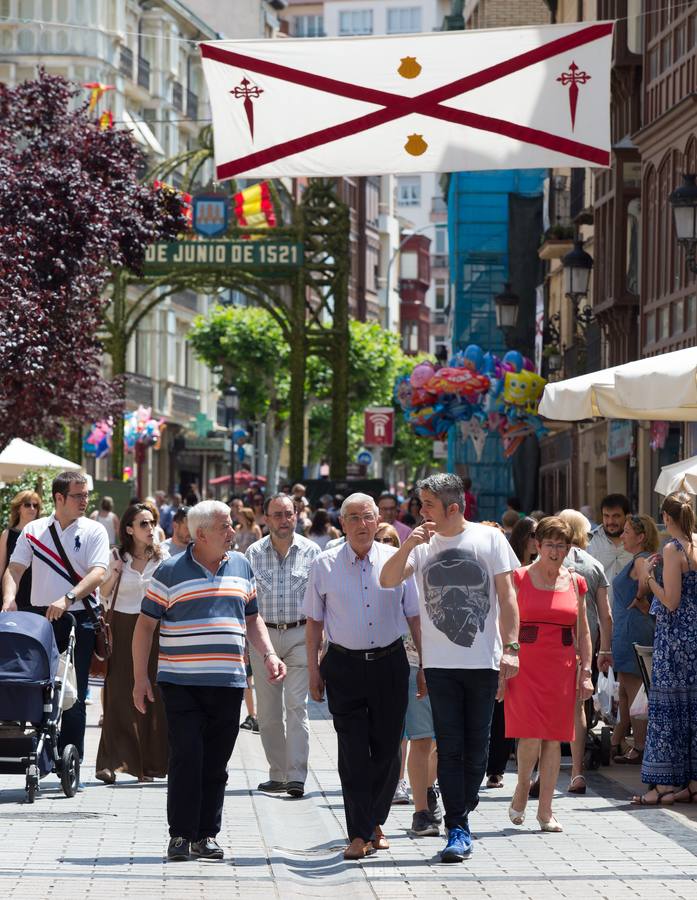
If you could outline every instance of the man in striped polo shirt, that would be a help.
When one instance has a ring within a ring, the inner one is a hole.
[[[220,831],[228,762],[238,736],[241,703],[246,682],[244,659],[245,638],[262,656],[268,680],[276,684],[285,677],[286,666],[275,654],[265,625],[258,613],[254,575],[244,555],[231,550],[235,535],[228,506],[218,501],[203,501],[190,509],[187,519],[193,543],[182,553],[162,563],[155,572],[143,603],[133,639],[134,681],[133,697],[136,708],[144,713],[146,701],[154,702],[153,689],[147,677],[147,664],[155,630],[160,624],[158,682],[166,709],[170,747],[167,808],[170,838],[167,857],[173,862],[193,858],[222,859],[225,854],[215,839]]]

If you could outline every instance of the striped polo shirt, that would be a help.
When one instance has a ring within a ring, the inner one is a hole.
[[[242,554],[232,551],[227,553],[215,575],[194,560],[191,543],[184,552],[163,562],[154,573],[141,608],[142,613],[160,621],[158,681],[183,685],[245,688],[247,684],[244,657],[246,634],[246,617],[258,613],[254,575],[250,565]]]

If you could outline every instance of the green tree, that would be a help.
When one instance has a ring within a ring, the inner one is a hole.
[[[189,336],[198,357],[219,375],[221,391],[230,383],[235,383],[240,395],[240,417],[264,421],[266,426],[268,458],[267,473],[270,488],[275,490],[281,450],[288,431],[288,403],[290,390],[289,347],[277,322],[270,313],[259,307],[216,306],[207,317],[200,316],[195,320]]]

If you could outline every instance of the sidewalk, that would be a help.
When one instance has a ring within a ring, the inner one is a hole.
[[[659,809],[629,807],[627,799],[638,785],[638,771],[606,770],[624,783],[593,772],[588,777],[589,792],[582,798],[561,793],[554,810],[566,829],[562,835],[544,835],[537,830],[534,802],[522,829],[511,826],[507,813],[515,777],[507,773],[504,790],[482,791],[482,801],[471,822],[476,837],[473,857],[463,865],[442,865],[438,857],[444,838],[411,838],[407,833],[414,807],[394,807],[385,829],[392,847],[360,863],[344,863],[341,853],[346,840],[339,782],[335,765],[336,738],[325,705],[312,704],[311,768],[303,800],[257,794],[255,787],[268,776],[259,737],[242,731],[232,759],[222,834],[218,837],[228,856],[224,862],[166,863],[166,787],[163,782],[141,785],[126,777],[114,787],[94,782],[99,710],[96,704],[88,708],[87,764],[83,770],[84,791],[71,801],[64,797],[54,776],[45,779],[35,805],[23,805],[23,782],[18,776],[0,776],[0,888],[8,898],[67,898],[147,898],[224,900],[254,896],[282,898],[436,898],[543,898],[697,899],[697,805]],[[569,784],[566,770],[559,781],[562,791]]]

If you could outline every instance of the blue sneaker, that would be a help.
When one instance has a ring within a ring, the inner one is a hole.
[[[472,840],[470,832],[459,827],[455,827],[449,830],[447,843],[444,849],[441,853],[441,861],[444,863],[452,863],[462,861],[470,855],[472,851]]]

